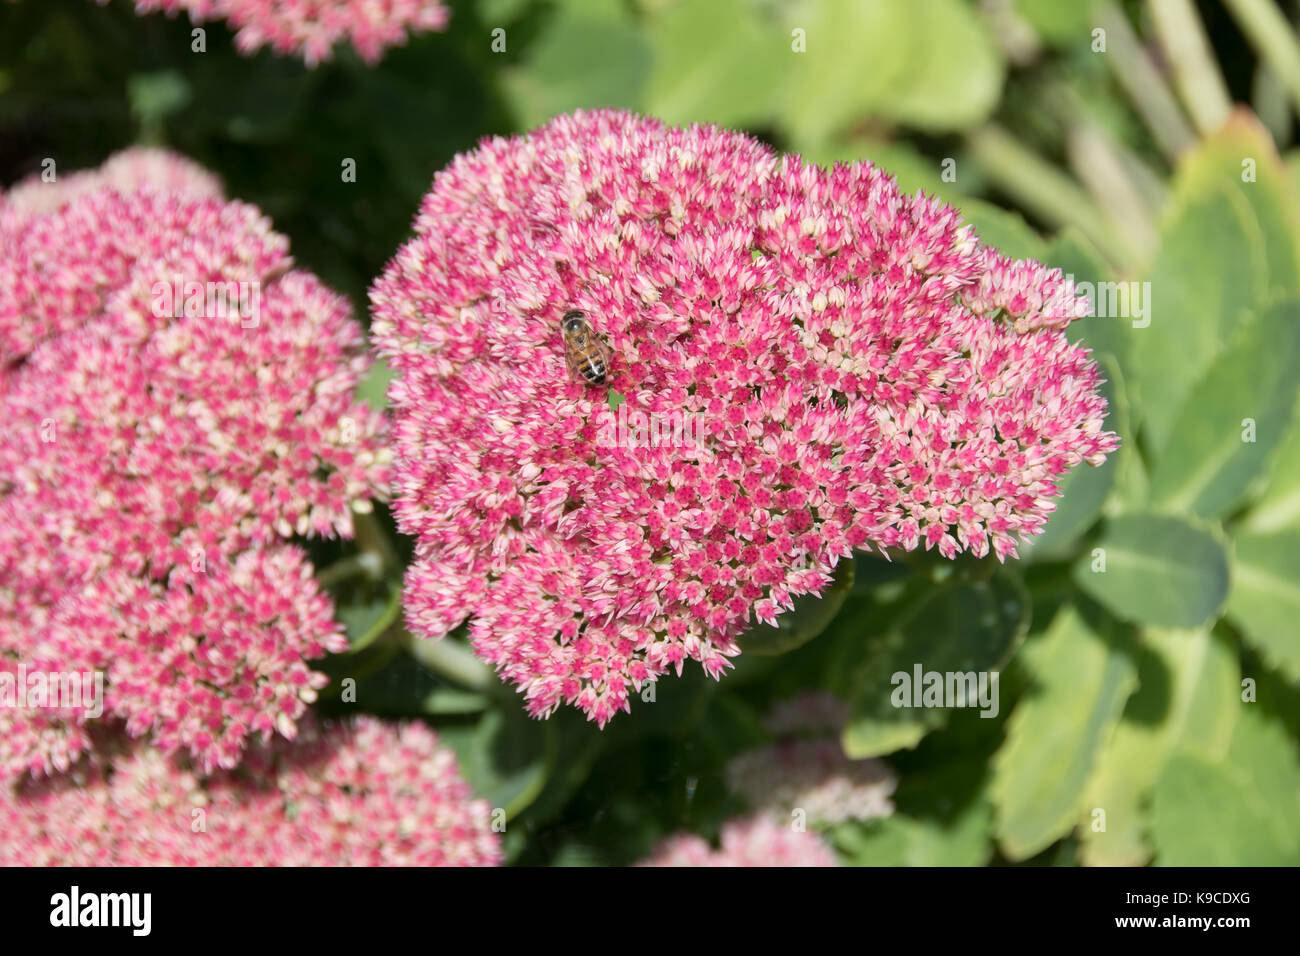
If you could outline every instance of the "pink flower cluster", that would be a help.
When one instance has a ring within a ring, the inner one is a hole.
[[[396,514],[418,547],[406,584],[406,609],[412,630],[435,639],[468,620],[476,651],[522,690],[534,716],[571,703],[602,725],[643,685],[692,658],[716,678],[743,646],[740,636],[753,621],[772,623],[799,595],[821,593],[837,564],[858,548],[938,548],[943,555],[1015,556],[1016,539],[1042,530],[1063,473],[1083,461],[1099,464],[1117,443],[1103,425],[1098,369],[1060,330],[1087,309],[1058,271],[1030,262],[1013,263],[979,241],[958,211],[924,195],[904,196],[890,177],[867,162],[821,169],[734,132],[711,127],[675,128],[622,112],[600,111],[563,116],[525,137],[489,139],[438,174],[415,222],[416,233],[372,288],[374,342],[400,377],[393,383]],[[558,321],[570,309],[583,310],[615,355],[607,385],[646,419],[685,414],[704,422],[699,443],[602,445],[611,418],[606,389],[581,383],[567,371]]]
[[[865,821],[891,815],[894,808],[890,797],[898,781],[890,767],[878,759],[851,760],[844,754],[838,734],[847,718],[847,707],[829,694],[815,694],[784,701],[773,710],[765,724],[781,738],[773,744],[742,753],[729,762],[726,769],[728,788],[744,796],[752,808],[788,823],[797,812],[808,826],[827,826],[851,820]]]
[[[405,43],[408,33],[446,30],[451,11],[439,0],[134,0],[137,13],[163,12],[172,15],[184,10],[195,24],[222,18],[236,31],[235,43],[240,52],[251,53],[267,45],[278,54],[300,55],[310,67],[329,59],[336,44],[348,40],[363,59],[372,64],[381,59],[386,48]]]
[[[648,858],[637,865],[655,867],[830,867],[838,865],[834,853],[816,834],[779,824],[766,815],[730,821],[722,827],[719,849],[715,850],[702,838],[693,834],[679,834],[669,838]]]
[[[443,865],[488,866],[500,864],[503,855],[487,801],[474,799],[458,772],[454,755],[423,724],[392,725],[362,717],[352,725],[320,725],[308,721],[293,746],[279,741],[252,749],[238,771],[199,778],[183,762],[146,745],[125,746],[110,761],[81,765],[69,776],[25,780],[17,787],[0,787],[0,865],[7,866],[180,866]]]
[[[297,721],[326,680],[306,662],[347,646],[328,599],[292,534],[352,535],[352,519],[388,481],[382,416],[353,396],[369,365],[363,334],[344,301],[307,273],[292,269],[286,242],[253,207],[213,196],[213,180],[177,160],[128,154],[105,165],[98,187],[91,176],[25,186],[0,199],[0,497],[0,672],[99,673],[103,679],[102,717],[121,719],[132,736],[150,734],[162,752],[188,751],[202,769],[234,766],[252,736],[293,735]],[[91,744],[92,707],[46,708],[30,705],[0,709],[0,777],[66,770]],[[130,169],[165,188],[130,181]]]

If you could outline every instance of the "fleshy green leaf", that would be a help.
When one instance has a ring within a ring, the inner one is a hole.
[[[1003,570],[986,581],[958,581],[938,587],[896,623],[878,646],[874,647],[853,681],[852,717],[841,738],[845,752],[854,759],[884,754],[915,746],[926,734],[945,723],[950,713],[947,707],[895,706],[895,695],[904,696],[903,685],[894,675],[903,674],[912,682],[918,665],[922,672],[977,674],[998,670],[1008,659],[1028,629],[1029,598],[1018,578]]]
[[[1292,408],[1291,423],[1280,443],[1269,466],[1266,482],[1258,498],[1244,520],[1244,526],[1253,532],[1265,534],[1283,530],[1300,530],[1300,409]]]
[[[1277,296],[1300,293],[1300,212],[1294,187],[1274,144],[1272,136],[1252,113],[1242,110],[1233,113],[1221,128],[1206,138],[1180,162],[1174,185],[1174,202],[1193,198],[1215,187],[1228,186],[1248,202],[1263,235],[1270,291]]]
[[[824,0],[794,4],[787,9],[783,42],[789,51],[793,28],[805,31],[807,52],[789,54],[788,66],[781,71],[783,94],[779,113],[797,148],[803,150],[821,144],[850,123],[872,113],[911,76],[907,61],[908,43],[904,38],[912,25],[904,4],[863,3],[858,0]]]
[[[1091,865],[1132,866],[1145,864],[1153,853],[1146,840],[1147,823],[1145,809],[1150,791],[1168,759],[1176,749],[1218,761],[1227,751],[1240,708],[1240,673],[1236,651],[1223,635],[1205,630],[1190,632],[1151,630],[1142,635],[1138,668],[1139,688],[1129,700],[1115,732],[1101,752],[1094,772],[1088,783],[1081,822],[1083,860]],[[1105,830],[1095,829],[1094,808],[1105,811]]]
[[[366,401],[375,409],[382,410],[388,406],[388,398],[387,394],[389,383],[396,377],[394,372],[379,358],[375,357],[367,374],[358,385],[357,390],[358,397]]]
[[[996,105],[1001,91],[1004,69],[1001,54],[983,19],[968,4],[957,0],[912,0],[899,6],[907,13],[907,29],[900,37],[884,39],[906,45],[907,80],[893,88],[893,95],[881,102],[881,115],[907,125],[930,131],[945,131],[965,128],[987,117]]]
[[[775,627],[758,623],[738,639],[743,652],[762,654],[782,654],[801,646],[821,634],[834,619],[853,588],[854,576],[854,561],[843,559],[837,567],[831,582],[821,596],[805,595],[796,599],[794,608],[780,615]]]
[[[336,613],[338,619],[345,627],[351,651],[356,652],[368,646],[396,621],[401,611],[401,582],[393,581],[382,588],[369,589],[347,601],[341,601],[337,604]]]
[[[1014,0],[1015,12],[1032,26],[1045,41],[1059,46],[1084,45],[1091,41],[1090,33],[1095,24],[1092,11],[1094,0],[1072,0],[1066,3],[1059,0]]]
[[[1033,680],[1032,690],[1020,701],[1008,721],[1006,741],[994,758],[990,792],[995,808],[995,832],[1005,855],[1015,860],[1029,858],[1072,830],[1078,820],[1086,785],[1136,683],[1136,668],[1108,620],[1104,623],[1113,633],[1101,635],[1072,608],[1059,613],[1044,636],[1027,644],[1018,659],[1026,664]]]
[[[1049,518],[1041,534],[1027,540],[1023,557],[1048,558],[1061,555],[1099,518],[1112,487],[1123,456],[1131,453],[1127,403],[1116,360],[1108,354],[1101,362],[1106,380],[1099,389],[1109,403],[1105,427],[1120,434],[1123,445],[1101,465],[1096,467],[1082,461],[1060,480],[1061,495],[1056,501],[1056,509]]]
[[[1043,260],[1045,264],[1062,270],[1063,274],[1074,281],[1077,289],[1088,294],[1092,303],[1092,314],[1071,323],[1066,329],[1067,338],[1074,343],[1082,342],[1098,359],[1108,353],[1118,361],[1121,372],[1128,376],[1134,315],[1116,315],[1112,303],[1119,305],[1124,301],[1105,284],[1115,281],[1093,245],[1071,226],[1057,236],[1045,251]],[[1130,312],[1134,311],[1132,300],[1130,285]]]
[[[1239,625],[1244,636],[1270,664],[1291,680],[1300,681],[1300,532],[1283,532],[1273,535],[1240,534],[1234,541],[1233,570],[1233,587],[1227,610],[1228,616]]]
[[[1164,445],[1195,382],[1202,377],[1215,356],[1262,296],[1268,284],[1262,235],[1248,203],[1231,186],[1207,191],[1175,208],[1162,230],[1162,244],[1150,277],[1149,327],[1132,329],[1133,363],[1138,394],[1132,397],[1154,451],[1159,451]]]
[[[1192,391],[1174,424],[1151,476],[1150,496],[1154,505],[1170,513],[1192,513],[1205,518],[1218,518],[1236,509],[1253,485],[1261,481],[1268,461],[1290,423],[1300,376],[1300,303],[1290,299],[1266,309],[1246,323]]]
[[[654,52],[654,62],[646,93],[646,111],[670,123],[710,122],[727,125],[736,125],[770,118],[783,70],[794,63],[789,34],[763,19],[755,5],[744,0],[716,0],[706,3],[685,1],[666,4],[649,15],[648,31]],[[708,55],[701,55],[700,38],[709,37]]]
[[[1279,723],[1268,719],[1252,705],[1244,705],[1226,759],[1215,762],[1189,752],[1172,756],[1152,791],[1151,832],[1159,864],[1177,866],[1300,865],[1300,768],[1297,764],[1294,744]]]
[[[1032,259],[1041,261],[1046,257],[1047,245],[1019,213],[1007,210],[979,199],[968,199],[959,203],[965,221],[972,224],[981,241],[1013,259]]]
[[[441,730],[442,739],[456,751],[464,777],[476,793],[489,801],[493,807],[505,810],[507,823],[531,804],[542,792],[552,765],[556,743],[554,727],[547,721],[530,720],[517,706],[504,711],[492,710],[471,727],[454,727]]]
[[[1076,584],[1122,618],[1150,626],[1192,629],[1218,616],[1228,593],[1228,563],[1224,548],[1216,534],[1183,518],[1159,515],[1124,515],[1110,521],[1094,550],[1081,556],[1072,569]]]
[[[641,29],[622,13],[622,6],[613,0],[603,0],[575,9],[560,7],[529,47],[525,64],[507,74],[504,81],[519,112],[522,127],[530,128],[573,109],[605,107],[637,109],[652,65],[652,51]]]
[[[986,801],[978,800],[970,804],[948,824],[897,813],[878,822],[870,831],[849,839],[846,854],[849,864],[863,866],[966,867],[983,865],[987,860],[990,852],[989,829],[992,810]]]

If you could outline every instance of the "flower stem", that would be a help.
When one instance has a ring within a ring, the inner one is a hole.
[[[1275,4],[1266,0],[1224,0],[1225,5],[1258,54],[1273,70],[1287,91],[1297,111],[1300,112],[1300,47],[1296,41],[1295,30]]]
[[[378,556],[368,551],[363,551],[343,558],[319,570],[316,576],[318,585],[323,588],[328,588],[352,577],[364,575],[378,581],[382,573],[382,562]]]
[[[454,638],[446,637],[437,640],[416,638],[404,629],[400,629],[401,639],[409,653],[424,666],[443,677],[471,690],[484,691],[492,686],[495,678],[491,669],[476,658],[467,646]]]
[[[1109,37],[1110,49],[1106,59],[1117,81],[1131,101],[1166,157],[1171,161],[1195,142],[1195,135],[1165,80],[1130,25],[1128,19],[1115,3],[1108,2],[1100,9],[1100,22]]]
[[[1208,44],[1203,26],[1191,0],[1151,0],[1150,9],[1157,34],[1173,71],[1175,83],[1197,129],[1205,135],[1217,130],[1226,119],[1231,109],[1231,100],[1224,80]]]
[[[1112,228],[1087,194],[1075,180],[1019,143],[1005,130],[992,123],[970,133],[968,143],[975,158],[999,186],[1037,215],[1057,228],[1074,225],[1118,266],[1129,267],[1139,265],[1141,254],[1127,239]]]
[[[373,510],[365,513],[354,513],[353,521],[357,542],[363,552],[375,555],[380,562],[383,570],[388,571],[400,568],[400,560],[387,533],[378,520]]]

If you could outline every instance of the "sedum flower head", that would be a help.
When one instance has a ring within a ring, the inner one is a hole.
[[[311,67],[330,58],[336,44],[349,41],[363,59],[374,65],[388,47],[405,44],[408,33],[446,30],[451,11],[439,0],[134,0],[137,13],[163,11],[170,15],[185,11],[195,23],[224,18],[236,33],[235,43],[240,52],[251,53],[268,46],[278,54],[299,55]]]
[[[829,867],[838,865],[833,851],[814,833],[783,825],[766,816],[732,820],[722,826],[719,849],[713,849],[707,841],[693,834],[678,834],[664,841],[653,854],[638,865],[657,867]]]
[[[352,396],[368,365],[362,332],[343,301],[308,273],[292,269],[285,242],[254,207],[213,197],[208,178],[172,181],[159,190],[116,177],[117,187],[87,188],[85,179],[43,185],[54,194],[37,203],[32,185],[0,206],[0,394],[0,671],[14,688],[20,673],[103,675],[102,714],[84,702],[71,713],[28,696],[0,709],[0,776],[66,769],[89,744],[90,723],[104,717],[121,719],[133,736],[149,733],[162,751],[187,750],[203,769],[233,766],[251,736],[294,735],[296,722],[326,679],[306,662],[347,646],[329,600],[317,587],[304,552],[289,540],[294,534],[352,535],[352,509],[363,510],[387,478],[380,416]]]
[[[491,827],[491,806],[474,796],[459,774],[455,756],[422,724],[391,725],[364,716],[352,724],[306,724],[297,742],[254,747],[239,770],[201,777],[184,761],[146,745],[124,746],[114,755],[79,765],[69,776],[25,780],[0,787],[0,865],[149,866],[498,865],[503,857],[498,837]]]
[[[821,593],[837,564],[858,548],[936,548],[943,554],[1015,556],[1016,539],[1042,530],[1063,473],[1083,460],[1097,464],[1116,446],[1087,349],[1069,343],[1061,329],[1087,309],[1060,273],[1031,262],[1013,263],[979,241],[957,211],[926,195],[904,196],[891,178],[867,162],[821,169],[734,132],[711,127],[674,128],[626,113],[603,111],[561,117],[528,136],[488,140],[437,175],[406,243],[371,290],[374,340],[399,377],[393,384],[396,514],[418,549],[406,582],[406,615],[417,634],[437,638],[467,620],[477,652],[520,688],[535,716],[571,703],[602,725],[645,684],[693,659],[716,678],[743,647],[742,632],[755,621],[770,624],[800,595]],[[572,309],[582,310],[614,354],[606,386],[625,400],[613,413],[606,388],[585,384],[566,367],[558,321]]]

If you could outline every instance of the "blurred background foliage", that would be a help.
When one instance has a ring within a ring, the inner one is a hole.
[[[602,732],[569,711],[536,723],[455,637],[435,646],[406,639],[396,598],[407,548],[382,509],[358,544],[384,559],[378,575],[326,572],[354,646],[330,668],[360,681],[357,707],[385,715],[426,717],[457,749],[473,785],[509,813],[508,855],[519,863],[628,863],[678,829],[710,835],[745,806],[725,786],[726,761],[767,738],[760,721],[773,702],[810,690],[831,690],[853,704],[842,745],[851,757],[883,756],[901,777],[892,818],[840,825],[827,834],[846,862],[864,864],[1300,864],[1300,423],[1300,214],[1294,125],[1300,94],[1297,4],[1270,0],[889,0],[454,0],[450,31],[416,37],[370,69],[346,49],[314,71],[293,59],[235,54],[224,24],[208,24],[206,53],[191,53],[189,23],[82,0],[0,1],[0,184],[37,172],[45,156],[73,171],[134,142],[166,144],[223,176],[230,195],[259,204],[291,238],[296,259],[348,295],[364,318],[366,287],[403,240],[434,171],[485,135],[521,132],[574,107],[625,106],[677,123],[707,121],[733,126],[820,163],[868,159],[887,168],[907,190],[924,189],[960,206],[984,238],[1013,256],[1038,258],[1086,282],[1136,282],[1130,308],[1073,324],[1105,367],[1110,418],[1124,445],[1103,467],[1075,470],[1045,534],[1008,565],[919,554],[891,563],[863,556],[822,605],[801,608],[776,637],[757,632],[733,672],[716,685],[691,666]],[[896,710],[888,704],[891,674],[921,661],[928,670],[1002,669],[1000,713]],[[317,563],[347,572],[352,551],[316,544]],[[346,158],[356,160],[356,183],[339,176]],[[495,28],[505,30],[506,51],[492,52]],[[383,403],[382,369],[367,394]]]

